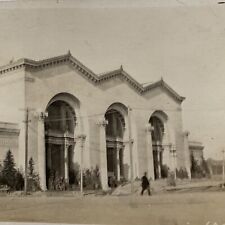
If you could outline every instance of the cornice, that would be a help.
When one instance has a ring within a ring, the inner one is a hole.
[[[3,135],[17,135],[18,136],[20,132],[19,129],[4,128],[0,128],[0,134]]]
[[[102,74],[98,75],[96,74],[84,65],[81,62],[71,55],[70,50],[68,53],[63,55],[42,60],[37,61],[30,59],[24,58],[10,64],[0,67],[0,75],[9,72],[23,68],[26,70],[41,70],[50,67],[62,64],[68,64],[81,73],[85,77],[93,83],[97,85],[100,85],[105,82],[109,80],[114,79],[117,77],[121,78],[125,82],[126,82],[136,91],[140,94],[144,95],[150,91],[155,88],[160,87],[166,90],[173,98],[179,102],[182,102],[185,98],[181,96],[176,92],[162,79],[154,83],[144,86],[138,82],[133,78],[124,70],[122,66],[118,69]]]

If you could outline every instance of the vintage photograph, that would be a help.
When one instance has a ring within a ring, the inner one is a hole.
[[[51,0],[47,1],[17,0],[0,0],[0,224],[40,224],[151,225],[225,225],[225,191],[225,1],[204,0],[123,0],[119,1],[95,0]]]

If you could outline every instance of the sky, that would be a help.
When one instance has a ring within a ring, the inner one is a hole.
[[[0,2],[0,64],[4,65],[12,59],[16,60],[22,58],[42,59],[67,53],[68,50],[85,65],[96,73],[100,73],[119,68],[122,63],[125,71],[141,83],[156,81],[162,77],[173,89],[186,98],[183,104],[183,114],[184,130],[190,131],[190,139],[203,142],[205,149],[205,157],[222,158],[222,150],[225,146],[225,4],[217,4],[217,1],[202,0],[168,0],[112,1],[96,0],[71,1],[67,0],[45,1],[13,1],[5,0]]]

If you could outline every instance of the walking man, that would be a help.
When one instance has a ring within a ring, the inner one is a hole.
[[[151,194],[150,189],[150,185],[149,181],[147,177],[147,173],[145,172],[143,177],[142,178],[142,188],[141,195],[143,195],[144,191],[147,190],[148,192],[149,197]]]

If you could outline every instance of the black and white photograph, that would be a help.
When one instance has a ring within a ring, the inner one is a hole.
[[[225,225],[225,28],[225,1],[205,0],[70,0],[0,0],[0,225],[57,225],[61,224],[86,225]]]

